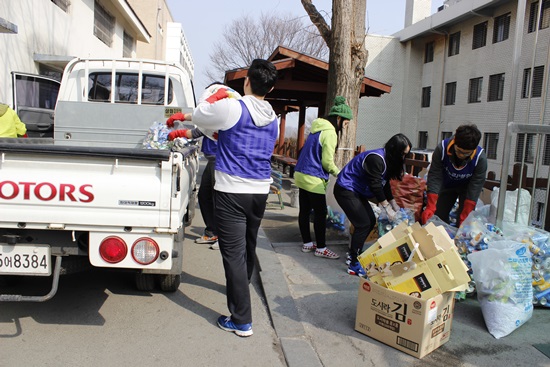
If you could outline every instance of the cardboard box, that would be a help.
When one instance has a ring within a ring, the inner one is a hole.
[[[358,260],[366,271],[368,277],[372,277],[378,274],[378,267],[373,257],[373,253],[376,251],[389,246],[396,242],[397,239],[405,236],[415,229],[421,228],[421,226],[416,223],[409,227],[406,223],[403,222],[389,232],[385,234],[366,250],[358,256]]]
[[[367,277],[378,284],[395,290],[399,290],[407,293],[420,292],[422,298],[429,298],[444,292],[465,289],[470,280],[467,267],[461,258],[453,241],[442,226],[437,226],[432,223],[422,227],[416,223],[411,226],[399,226],[380,238],[377,242],[358,257],[360,262],[366,270]],[[422,290],[415,289],[415,285]]]
[[[449,340],[450,336],[454,303],[454,292],[449,292],[426,299],[420,299],[382,287],[366,279],[361,279],[359,286],[355,330],[379,341],[418,358],[422,358]]]
[[[398,276],[393,276],[383,277],[383,280],[387,288],[395,291],[419,298],[428,299],[443,293],[438,281],[433,273],[427,263],[423,263],[415,264],[414,268],[405,272]]]

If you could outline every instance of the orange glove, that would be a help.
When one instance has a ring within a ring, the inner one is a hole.
[[[169,133],[168,138],[171,141],[175,140],[174,139],[182,137],[187,139],[188,138],[187,135],[188,129],[182,129],[178,130],[175,130]]]
[[[221,88],[216,91],[216,92],[206,99],[206,103],[207,102],[211,104],[219,100],[230,97],[229,96],[228,92],[227,94],[227,89],[223,88]]]
[[[179,112],[174,114],[167,119],[166,124],[168,127],[173,128],[174,126],[174,121],[178,120],[179,121],[183,121],[185,120],[185,116],[183,113]]]
[[[464,202],[463,210],[462,211],[460,215],[459,220],[458,227],[462,223],[475,208],[476,204],[477,203],[471,200],[467,199]]]
[[[426,223],[434,214],[436,210],[436,205],[438,198],[438,194],[432,193],[428,193],[427,196],[427,203],[426,207],[422,213],[421,218],[422,224],[426,224]]]

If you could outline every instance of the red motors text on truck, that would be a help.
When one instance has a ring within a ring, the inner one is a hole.
[[[7,200],[12,200],[22,195],[23,200],[31,200],[35,198],[42,201],[49,201],[57,199],[58,201],[63,202],[68,200],[74,202],[88,203],[94,201],[94,195],[90,190],[92,187],[91,183],[78,186],[62,183],[57,185],[49,182],[26,182],[0,181],[0,199]]]

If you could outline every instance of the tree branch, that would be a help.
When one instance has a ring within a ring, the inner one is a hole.
[[[330,47],[332,38],[332,32],[329,26],[324,19],[315,6],[312,2],[312,0],[300,0],[306,12],[309,16],[312,22],[317,28],[322,37],[328,46]]]

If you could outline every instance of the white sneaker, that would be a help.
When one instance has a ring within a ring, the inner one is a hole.
[[[217,250],[219,250],[219,244],[217,240],[216,242],[215,242],[210,245],[210,249]]]

